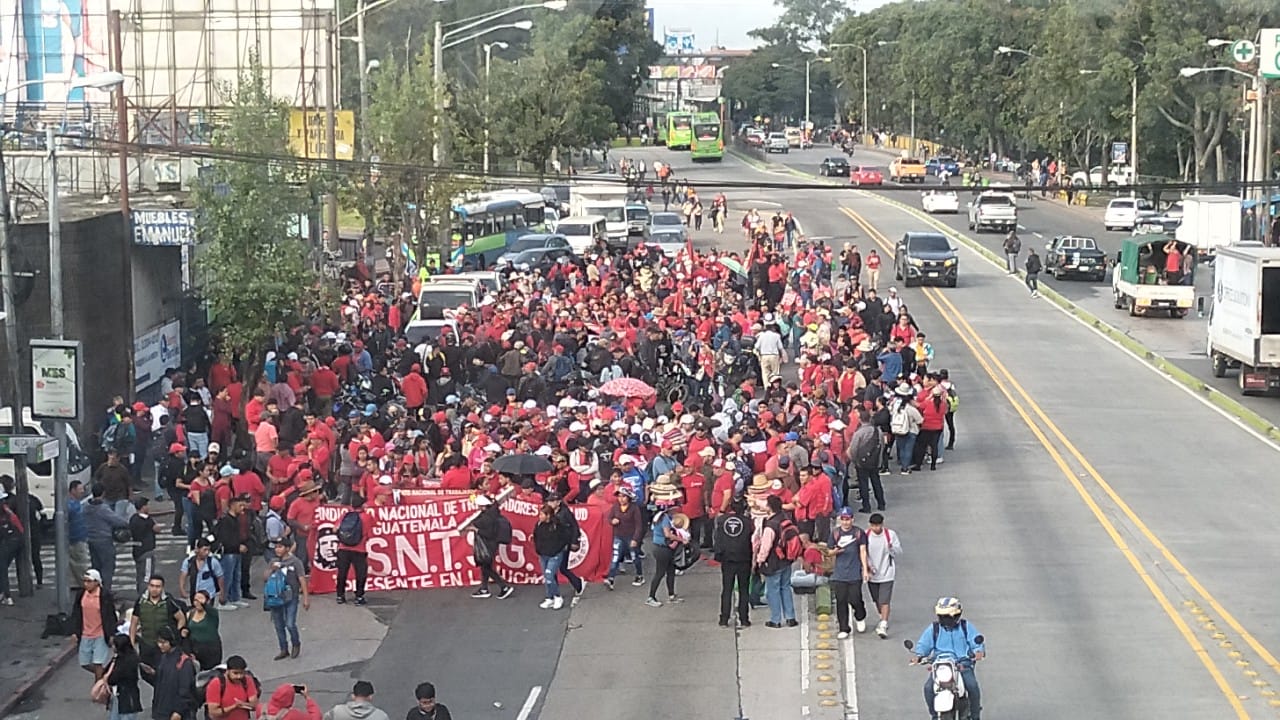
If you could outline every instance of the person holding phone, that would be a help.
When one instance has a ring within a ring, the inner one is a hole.
[[[212,678],[205,687],[205,701],[210,717],[219,720],[251,720],[256,714],[260,692],[260,683],[247,669],[247,662],[242,656],[234,655],[227,658],[223,674]]]
[[[322,720],[323,715],[319,705],[309,695],[307,686],[302,684],[286,684],[279,686],[273,691],[266,705],[263,717],[272,720]],[[298,696],[302,696],[305,700],[305,710],[297,709],[294,705]]]

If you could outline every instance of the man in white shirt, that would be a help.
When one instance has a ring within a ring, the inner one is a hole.
[[[772,377],[776,375],[781,375],[781,365],[785,348],[784,343],[779,331],[779,325],[775,322],[768,322],[764,330],[756,336],[755,349],[760,361],[762,375],[766,383],[770,382]]]
[[[874,513],[870,516],[866,539],[867,564],[869,571],[866,577],[870,594],[880,616],[875,632],[882,638],[887,637],[893,584],[896,576],[896,558],[900,555],[902,550],[898,534],[884,526],[884,519],[882,513]]]

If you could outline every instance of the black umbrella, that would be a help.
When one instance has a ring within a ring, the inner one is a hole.
[[[544,457],[525,453],[501,456],[493,462],[493,469],[497,472],[510,475],[532,475],[552,471],[552,464]]]

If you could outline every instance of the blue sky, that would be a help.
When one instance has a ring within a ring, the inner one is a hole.
[[[776,21],[780,11],[773,0],[648,0],[648,6],[655,9],[655,36],[661,43],[663,27],[674,28],[686,28],[694,31],[697,48],[704,49],[715,44],[718,35],[719,45],[731,49],[743,49],[753,47],[759,43],[746,35],[750,30],[769,25]],[[883,4],[887,0],[860,0],[855,6],[862,12]],[[695,15],[689,11],[694,8],[698,9]]]

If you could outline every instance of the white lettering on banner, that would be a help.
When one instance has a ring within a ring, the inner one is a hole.
[[[176,367],[181,364],[181,320],[172,320],[135,338],[134,342],[135,390],[140,391],[159,381],[167,368]]]
[[[131,214],[134,244],[148,246],[177,246],[194,244],[196,231],[195,214],[191,209],[175,209],[173,210],[134,210]]]

